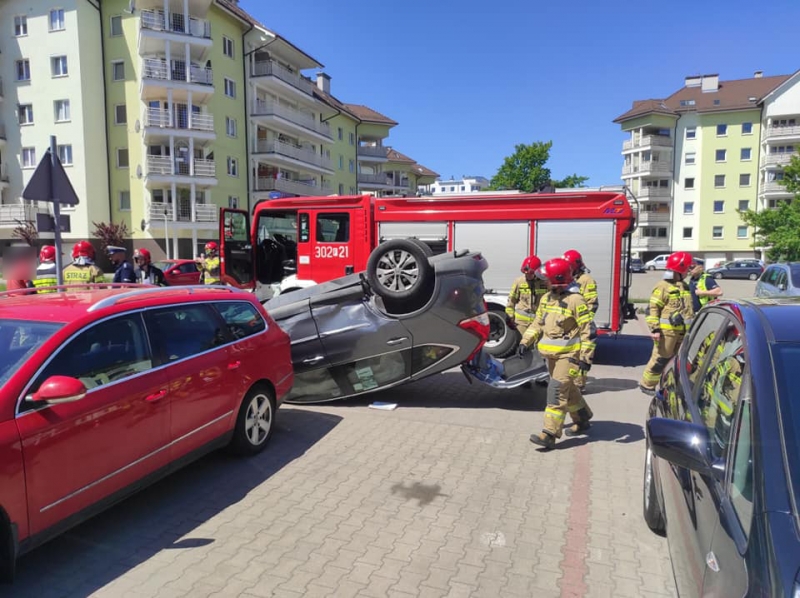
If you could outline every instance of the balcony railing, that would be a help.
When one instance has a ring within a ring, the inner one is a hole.
[[[644,161],[637,165],[627,165],[623,166],[622,174],[626,175],[646,172],[661,173],[666,173],[671,172],[672,168],[671,163],[660,161],[654,161]]]
[[[761,188],[762,192],[769,192],[776,193],[774,192],[783,193],[790,193],[786,188],[786,186],[780,182],[776,181],[772,181],[770,182],[763,183]]]
[[[147,173],[151,175],[174,176],[187,176],[212,177],[216,176],[215,165],[215,161],[206,159],[193,159],[193,175],[191,166],[189,162],[180,158],[172,158],[169,156],[157,156],[147,155]]]
[[[639,211],[637,215],[637,218],[639,225],[658,223],[669,223],[671,219],[671,214],[667,212]]]
[[[652,187],[643,187],[639,192],[635,194],[637,198],[642,199],[668,199],[671,197],[671,193],[670,189],[666,188]]]
[[[188,72],[185,63],[180,61],[173,61],[171,69],[165,60],[149,58],[143,60],[143,79],[149,79],[179,81],[205,85],[213,85],[213,71],[209,68],[193,66],[189,67]]]
[[[180,13],[168,13],[165,21],[165,14],[163,10],[141,10],[141,28],[146,29],[188,35],[194,37],[207,39],[211,39],[211,24],[207,21],[190,17],[187,25],[184,14]]]
[[[774,137],[800,137],[800,126],[771,126],[765,128],[765,137],[769,138]]]
[[[761,166],[773,165],[784,166],[790,163],[792,156],[799,155],[796,153],[773,153],[762,156],[761,161]]]
[[[19,225],[19,222],[31,221],[35,221],[37,213],[43,213],[47,212],[47,208],[40,208],[27,202],[23,204],[16,204],[0,205],[0,226],[9,227],[7,226],[15,227]]]
[[[328,185],[318,186],[312,183],[289,179],[282,178],[278,179],[261,177],[256,180],[256,191],[277,191],[294,194],[301,196],[317,196],[329,194],[332,191]]]
[[[313,95],[314,84],[308,79],[297,73],[293,72],[274,61],[266,60],[268,61],[256,61],[252,63],[251,75],[255,77],[268,76],[273,76],[304,92],[309,95]]]
[[[214,119],[212,114],[202,114],[194,113],[190,114],[188,110],[175,110],[171,113],[169,110],[154,108],[147,108],[145,112],[145,126],[152,127],[183,129],[214,132]]]
[[[178,200],[177,205],[177,218],[176,211],[171,203],[166,203],[154,202],[150,204],[149,213],[149,217],[153,225],[164,222],[165,218],[168,222],[178,221],[187,222],[218,222],[219,207],[215,204],[195,203],[195,216],[192,220],[192,211],[190,201]]]
[[[276,154],[288,157],[323,168],[332,169],[331,159],[304,148],[300,148],[292,144],[282,142],[262,140],[257,140],[255,146],[255,153]]]
[[[376,174],[368,173],[357,173],[357,182],[363,184],[369,184],[390,185],[389,176],[385,173],[380,173]]]
[[[252,114],[255,116],[277,116],[295,124],[329,138],[332,138],[329,124],[317,121],[315,117],[310,114],[304,113],[271,101],[256,99],[252,106]]]
[[[660,135],[646,135],[636,139],[630,139],[623,142],[623,150],[628,150],[636,148],[649,146],[672,147],[673,141],[671,137]]]
[[[360,156],[370,157],[387,158],[387,149],[383,146],[379,146],[361,145],[357,147],[357,155]]]

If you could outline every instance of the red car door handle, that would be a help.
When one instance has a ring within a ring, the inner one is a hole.
[[[241,364],[241,362],[240,361],[236,361],[228,364],[228,370],[235,370],[239,368]]]
[[[144,401],[151,402],[156,402],[162,399],[167,395],[167,389],[163,389],[146,397]]]

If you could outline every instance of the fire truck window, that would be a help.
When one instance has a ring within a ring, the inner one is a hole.
[[[320,214],[317,216],[316,229],[316,242],[341,243],[349,242],[349,224],[350,226],[349,214],[344,213],[342,214]]]

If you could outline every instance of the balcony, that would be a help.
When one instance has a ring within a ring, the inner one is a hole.
[[[211,25],[209,21],[198,19],[190,16],[187,24],[184,13],[166,13],[162,10],[141,10],[141,29],[146,30],[164,32],[197,38],[211,40]]]
[[[637,198],[641,200],[660,199],[671,199],[671,192],[669,188],[653,187],[648,186],[641,189],[635,194]]]
[[[183,60],[172,60],[171,65],[162,59],[154,58],[143,59],[141,90],[142,100],[163,99],[166,95],[165,89],[170,87],[173,91],[173,99],[179,101],[187,101],[187,91],[193,92],[193,103],[201,103],[207,100],[213,92],[213,69],[196,66],[187,66]]]
[[[154,202],[150,204],[149,213],[150,226],[155,227],[163,224],[165,219],[169,222],[181,222],[214,223],[218,222],[219,208],[216,204],[211,204],[195,203],[195,216],[192,220],[191,202],[183,200],[177,200],[177,210],[176,211],[171,203],[164,203]]]
[[[296,166],[295,161],[302,162],[304,165],[313,167],[315,171],[318,170],[328,173],[333,173],[331,160],[312,151],[289,143],[274,141],[258,140],[255,145],[254,154],[263,154],[290,159],[289,166]]]
[[[764,128],[764,140],[779,139],[786,140],[795,139],[800,140],[800,126],[772,126]]]
[[[331,188],[327,185],[321,186],[307,182],[282,178],[279,179],[262,177],[257,179],[255,191],[260,192],[278,191],[299,196],[319,196],[326,195],[331,193]]]
[[[661,251],[666,252],[670,251],[669,241],[668,237],[644,237],[637,233],[633,233],[631,240],[632,249],[637,250]]]
[[[761,193],[768,194],[779,194],[794,195],[786,189],[785,185],[780,182],[776,181],[772,181],[761,184]]]
[[[299,134],[308,136],[310,132],[314,139],[329,142],[333,140],[329,124],[320,122],[312,115],[269,101],[257,99],[252,103],[252,116],[266,120],[276,128],[282,128],[287,133],[293,135]]]
[[[200,139],[212,140],[216,137],[214,129],[214,118],[212,114],[200,113],[193,113],[185,108],[176,108],[171,111],[165,109],[153,108],[145,109],[143,120],[145,137],[156,136],[163,136],[172,134],[185,137],[191,136]]]
[[[638,164],[623,165],[622,176],[632,176],[637,175],[644,176],[650,174],[666,174],[671,173],[672,169],[671,163],[662,161],[643,161]]]
[[[169,156],[159,156],[147,155],[146,160],[146,184],[169,183],[189,184],[194,183],[204,186],[211,186],[217,184],[214,160],[202,159],[197,158],[190,160],[179,157],[173,158]]]
[[[42,207],[38,207],[28,202],[20,204],[14,204],[0,205],[0,228],[15,228],[19,226],[19,222],[32,221],[36,221],[36,214],[41,213],[47,213],[49,209]]]
[[[313,91],[315,87],[314,83],[310,80],[296,72],[294,72],[274,61],[268,60],[252,61],[251,72],[252,77],[277,79],[294,89],[301,92],[307,96],[307,99],[313,99]],[[270,79],[264,79],[265,83]],[[279,83],[281,88],[285,87]]]
[[[788,165],[791,161],[791,157],[799,155],[796,153],[785,153],[773,153],[762,156],[760,163],[761,166],[777,166],[782,167]]]
[[[623,142],[623,151],[627,151],[635,149],[650,147],[673,147],[673,140],[671,137],[660,135],[646,135],[636,139],[630,139]]]
[[[652,224],[665,224],[670,222],[671,218],[671,214],[668,212],[639,211],[637,215],[637,221],[640,226]]]
[[[360,160],[365,161],[378,161],[383,162],[387,161],[387,151],[386,147],[378,145],[359,145],[357,148],[357,155]]]
[[[388,174],[386,173],[379,173],[375,174],[369,173],[357,173],[357,182],[362,185],[368,187],[371,185],[377,185],[383,187],[387,187],[391,185]]]

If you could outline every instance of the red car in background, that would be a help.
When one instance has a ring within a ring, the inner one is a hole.
[[[245,455],[263,450],[273,430],[275,413],[294,383],[289,339],[252,294],[228,287],[184,289],[165,287],[100,289],[51,293],[32,297],[14,291],[0,294],[0,579],[10,581],[14,575],[16,557],[207,452],[226,445]]]
[[[201,273],[194,261],[189,259],[176,259],[172,260],[162,260],[154,262],[152,264],[163,271],[167,282],[170,286],[193,285],[197,285],[201,284]]]

